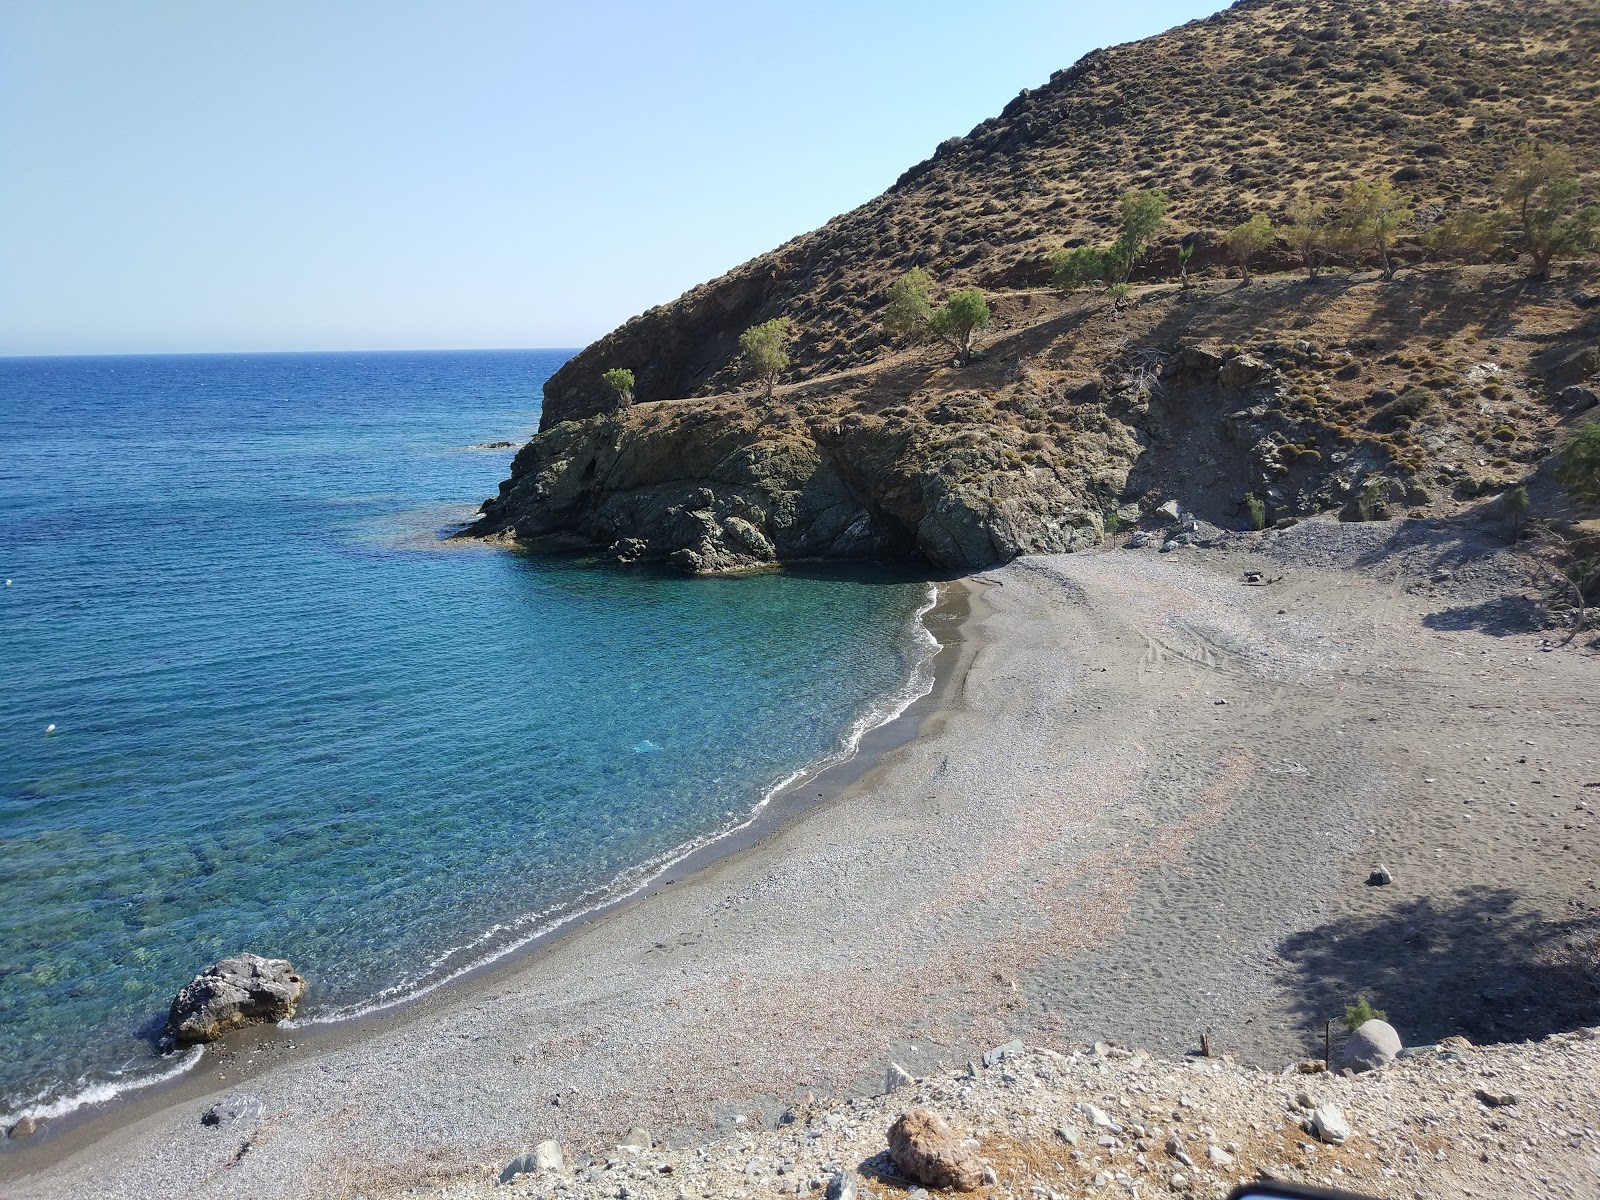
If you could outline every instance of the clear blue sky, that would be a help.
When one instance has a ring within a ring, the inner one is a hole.
[[[0,0],[0,354],[582,345],[632,315],[871,198],[948,136],[961,134],[1090,49],[1147,35],[1217,9],[1221,0],[1105,4],[1061,0],[772,3],[475,1]]]

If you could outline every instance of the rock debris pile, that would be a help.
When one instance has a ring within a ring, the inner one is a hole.
[[[1389,1197],[1592,1197],[1600,1195],[1600,1027],[1552,1036],[1542,1042],[1478,1048],[1459,1038],[1417,1049],[1373,1070],[1327,1074],[1319,1064],[1298,1064],[1275,1076],[1221,1059],[1165,1060],[1107,1043],[1066,1053],[1007,1044],[962,1070],[912,1081],[876,1098],[821,1102],[808,1098],[787,1110],[780,1124],[686,1146],[655,1146],[642,1130],[603,1148],[544,1145],[511,1161],[410,1193],[448,1197],[650,1198],[905,1197],[924,1200],[936,1193],[1013,1200],[1132,1196],[1224,1197],[1238,1183],[1269,1177]]]

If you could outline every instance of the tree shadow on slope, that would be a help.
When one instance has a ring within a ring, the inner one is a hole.
[[[1424,897],[1401,902],[1381,913],[1347,916],[1289,937],[1279,948],[1292,973],[1288,982],[1299,1024],[1310,1045],[1320,1045],[1325,1023],[1362,995],[1386,1013],[1408,1045],[1428,1044],[1459,1033],[1480,1044],[1534,1039],[1600,1021],[1600,983],[1595,956],[1600,939],[1600,909],[1553,921],[1519,904],[1519,894],[1509,889],[1478,886],[1458,890],[1451,899]]]
[[[1522,636],[1540,632],[1551,627],[1544,606],[1522,595],[1507,595],[1478,603],[1450,607],[1425,615],[1421,622],[1427,629],[1449,632],[1478,632],[1497,637]]]

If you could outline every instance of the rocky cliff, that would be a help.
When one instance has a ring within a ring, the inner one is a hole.
[[[914,554],[955,569],[1097,542],[1111,522],[1142,518],[1170,498],[1220,524],[1240,521],[1249,492],[1282,518],[1381,494],[1391,508],[1473,498],[1534,471],[1578,406],[1596,322],[1571,296],[1594,288],[1588,267],[1541,286],[1523,285],[1514,267],[1436,268],[1386,283],[1345,271],[1314,285],[1285,276],[1245,289],[1230,278],[1219,249],[1203,247],[1193,263],[1202,284],[1185,292],[1170,284],[1179,238],[1226,227],[1254,211],[1279,216],[1297,193],[1335,202],[1355,179],[1394,180],[1427,225],[1448,211],[1487,204],[1511,149],[1531,137],[1572,146],[1585,166],[1600,162],[1599,5],[1590,0],[1409,4],[1249,0],[1149,40],[1093,53],[911,169],[883,196],[617,329],[575,357],[548,381],[541,428],[473,533],[522,541],[555,537],[608,547],[620,558],[671,559],[689,570],[720,570],[780,559]],[[1121,191],[1154,185],[1171,196],[1168,219],[1131,302],[1058,298],[1042,288],[1050,251],[1085,239],[1108,240]],[[998,315],[981,363],[955,370],[931,351],[893,346],[878,321],[887,283],[914,264],[927,267],[943,286],[981,286]],[[787,315],[798,330],[788,382],[770,403],[738,390],[737,335],[752,322]],[[617,365],[636,372],[635,405],[613,413],[599,375]],[[1281,246],[1264,256],[1267,269],[1292,266]],[[1413,238],[1400,257],[1426,258]]]

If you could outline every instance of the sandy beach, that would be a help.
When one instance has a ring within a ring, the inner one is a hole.
[[[1464,526],[1416,521],[1347,525],[1317,520],[1204,551],[1121,550],[1028,559],[949,585],[930,619],[943,644],[935,693],[874,739],[832,790],[825,780],[739,846],[513,961],[356,1026],[309,1039],[274,1032],[242,1036],[166,1093],[0,1154],[5,1194],[20,1197],[371,1195],[495,1167],[543,1137],[598,1149],[637,1125],[670,1142],[772,1122],[799,1095],[875,1094],[892,1059],[918,1074],[958,1064],[1013,1035],[1050,1048],[1108,1038],[1176,1057],[1210,1031],[1216,1048],[1269,1070],[1320,1051],[1323,1023],[1365,993],[1413,1044],[1460,1032],[1478,1042],[1533,1038],[1580,1022],[1592,1001],[1562,964],[1562,948],[1600,918],[1600,733],[1594,652],[1577,644],[1546,652],[1528,615],[1518,561],[1496,541]],[[260,1098],[261,1118],[206,1128],[200,1115],[227,1091]],[[1365,885],[1378,862],[1392,870],[1392,886]]]

